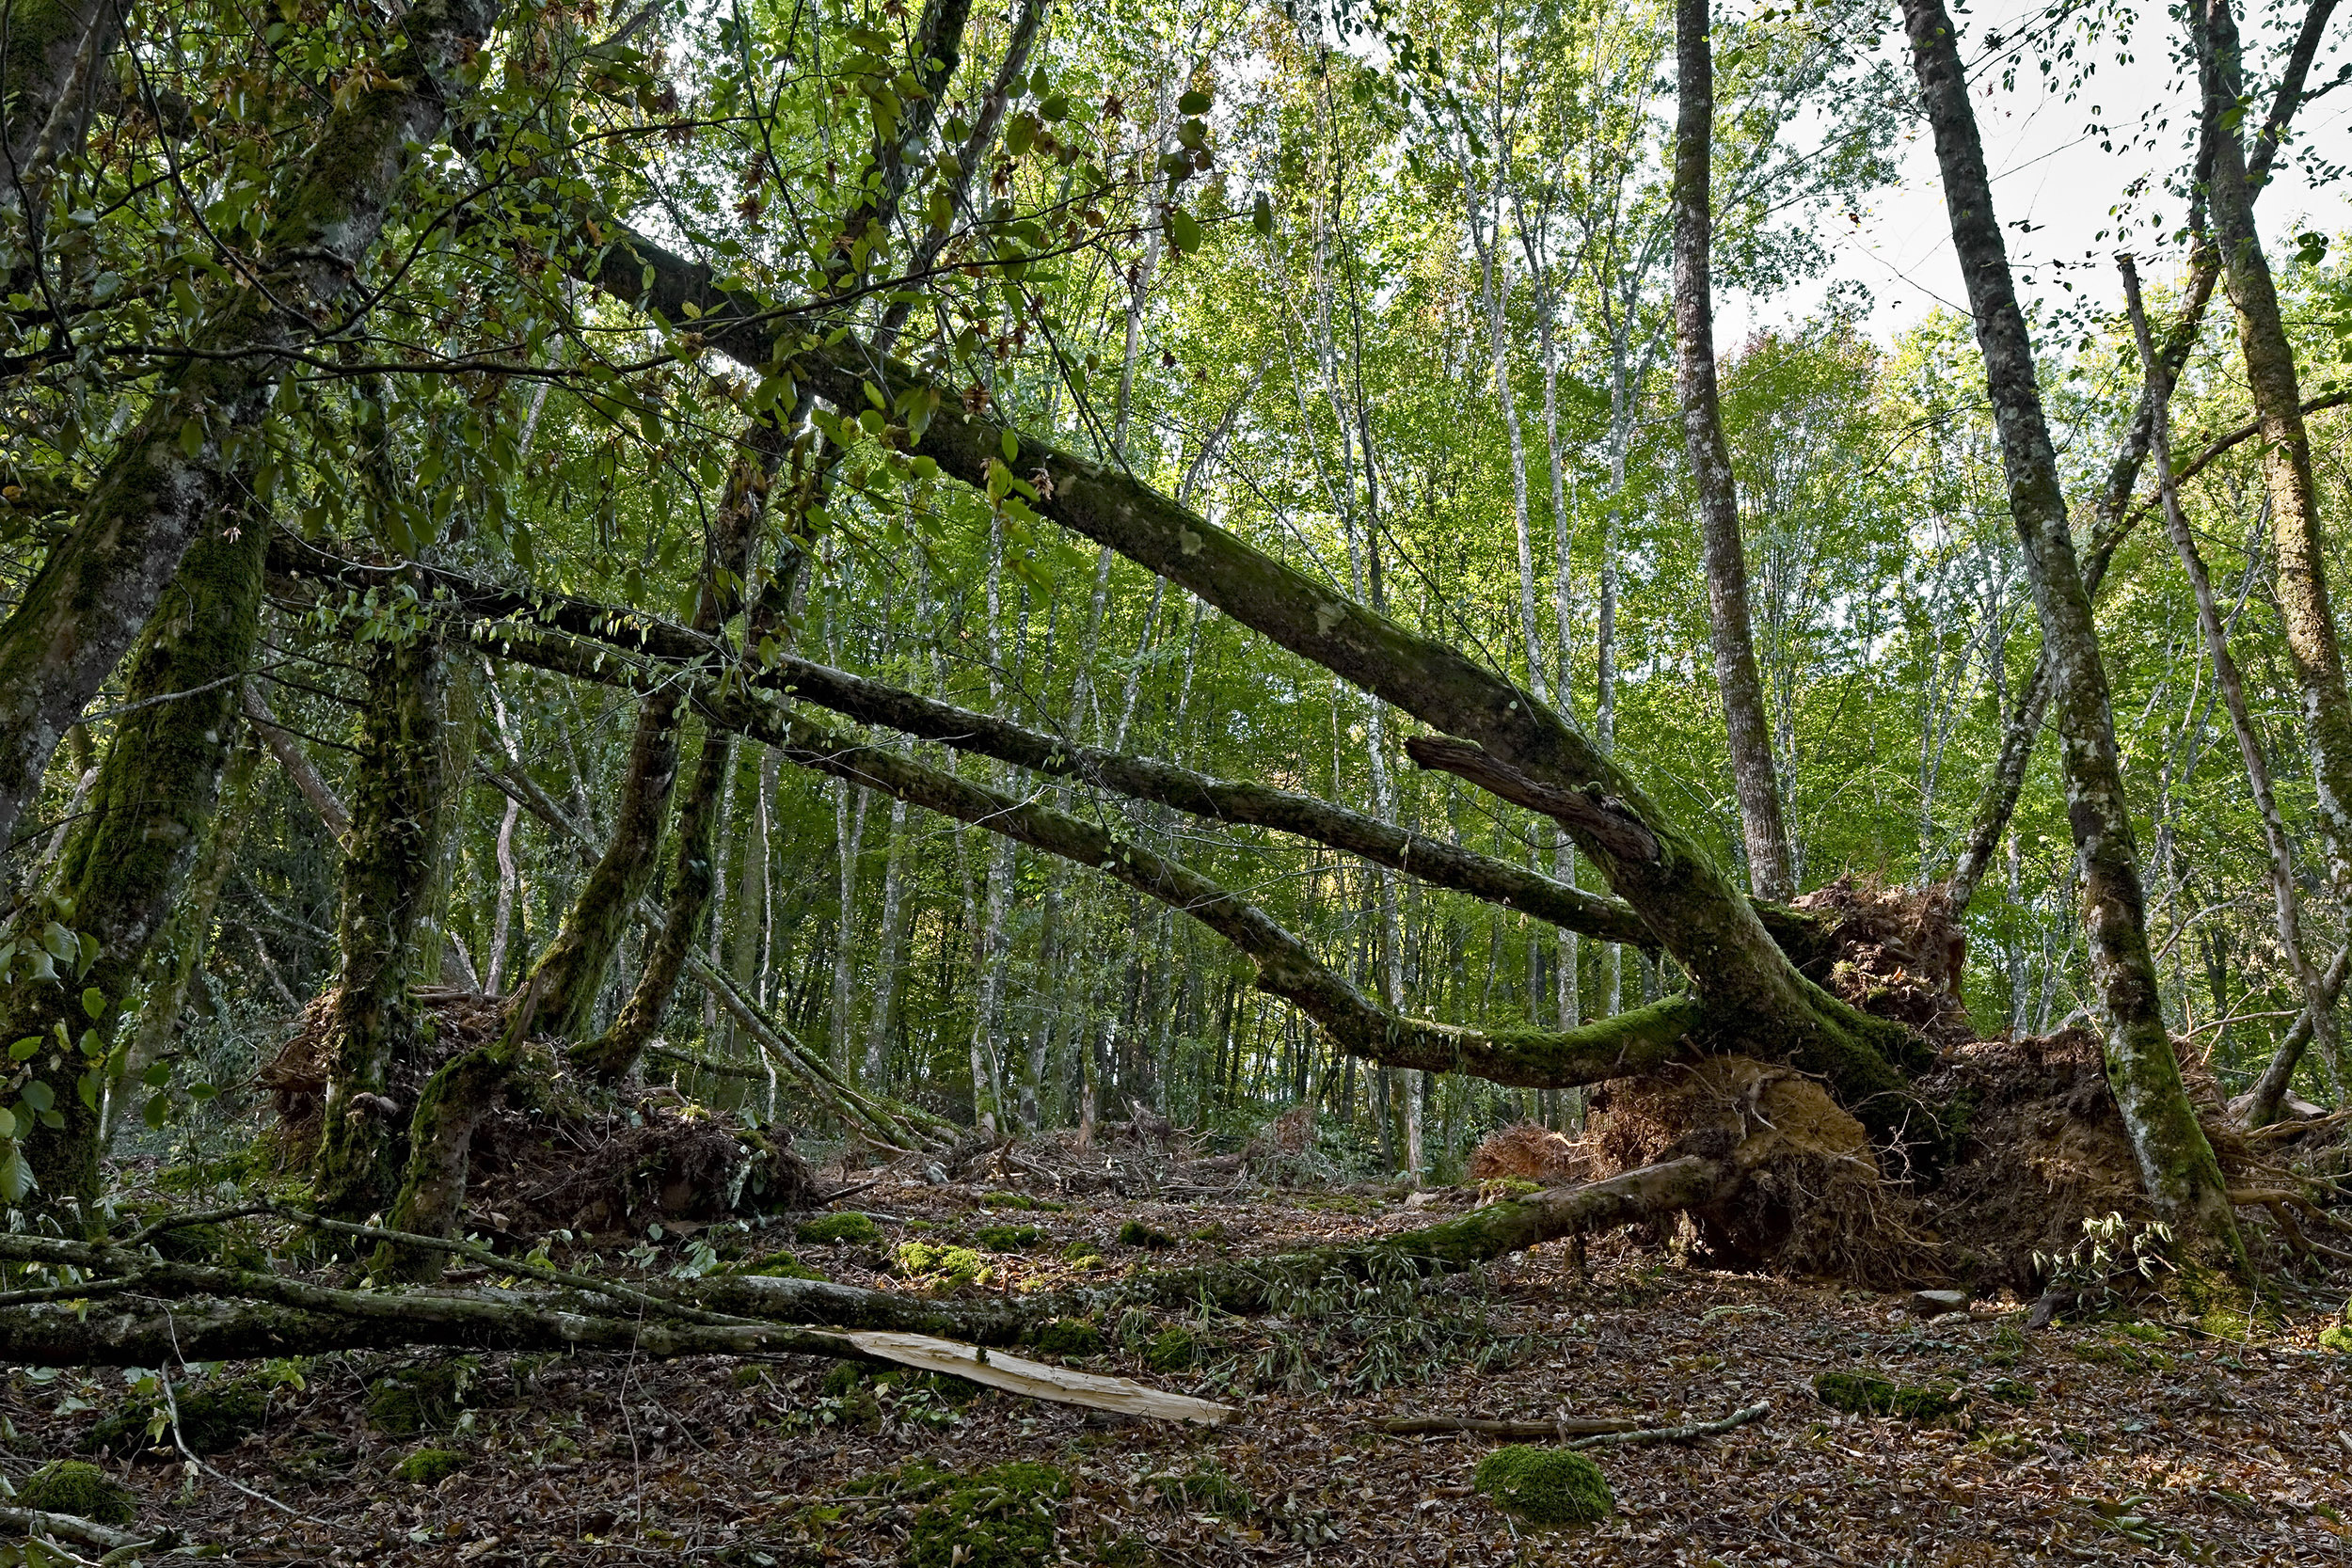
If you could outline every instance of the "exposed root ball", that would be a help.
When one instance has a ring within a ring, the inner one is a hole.
[[[1807,975],[1858,1009],[1913,1026],[1940,1046],[1974,1039],[1960,990],[1966,956],[1966,940],[1941,885],[1924,891],[1861,880],[1850,874],[1794,900],[1793,907],[1814,915],[1827,926],[1821,957],[1804,966]]]
[[[816,1207],[814,1174],[782,1128],[753,1129],[733,1115],[694,1104],[666,1085],[643,1086],[618,1103],[585,1093],[570,1073],[562,1052],[535,1042],[494,1105],[480,1118],[469,1153],[468,1207],[498,1230],[527,1234],[559,1227],[591,1233],[638,1229],[649,1222],[707,1222],[737,1211],[791,1211]],[[281,1158],[300,1167],[318,1146],[327,1073],[326,997],[307,1007],[294,1035],[259,1077],[276,1101]],[[424,1048],[389,1075],[383,1112],[404,1130],[427,1078],[452,1057],[493,1041],[503,1023],[499,1002],[474,993],[421,989],[415,998],[433,1024]]]
[[[1815,1082],[1786,1067],[1731,1056],[1715,1057],[1653,1081],[1612,1085],[1595,1098],[1585,1143],[1604,1175],[1690,1154],[1732,1161],[1745,1175],[1730,1198],[1692,1215],[1703,1252],[1725,1265],[1810,1275],[1834,1275],[1888,1287],[1941,1275],[1935,1239],[1924,1229],[1913,1200],[1885,1181],[1864,1128]]]
[[[1473,1151],[1469,1161],[1469,1176],[1478,1181],[1510,1179],[1536,1181],[1546,1187],[1591,1180],[1595,1170],[1588,1150],[1576,1141],[1536,1124],[1527,1123],[1504,1127],[1484,1140]]]

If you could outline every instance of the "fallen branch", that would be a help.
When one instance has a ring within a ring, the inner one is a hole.
[[[167,1549],[175,1538],[167,1531],[156,1537],[139,1536],[75,1515],[13,1507],[0,1507],[0,1530],[14,1535],[41,1536],[76,1542],[109,1553],[134,1549]]]
[[[1516,1441],[1559,1440],[1564,1447],[1574,1449],[1687,1442],[1723,1433],[1761,1418],[1772,1409],[1769,1400],[1737,1410],[1719,1420],[1647,1429],[1629,1419],[1619,1418],[1564,1418],[1549,1421],[1509,1420],[1423,1415],[1391,1418],[1376,1423],[1379,1431],[1395,1435],[1462,1433],[1499,1437]]]

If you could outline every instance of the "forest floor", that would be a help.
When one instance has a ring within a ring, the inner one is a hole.
[[[1704,1270],[1617,1237],[1579,1260],[1555,1245],[1436,1286],[1345,1291],[1271,1318],[1208,1323],[1138,1311],[1105,1324],[1107,1350],[1076,1364],[1236,1403],[1241,1416],[1213,1432],[1142,1422],[929,1382],[872,1384],[825,1362],[343,1354],[277,1367],[262,1429],[209,1457],[210,1474],[161,1450],[110,1464],[139,1493],[140,1519],[248,1563],[886,1563],[907,1560],[929,1467],[965,1473],[1015,1458],[1057,1465],[1072,1482],[1039,1562],[1318,1563],[1838,1564],[1944,1568],[2018,1562],[2352,1563],[2352,1359],[2316,1341],[2347,1279],[2309,1286],[2307,1308],[2237,1341],[2159,1318],[2026,1331],[2015,1301],[1923,1321],[1899,1296]],[[1180,1200],[1104,1196],[1035,1208],[998,1180],[983,1186],[880,1185],[853,1198],[881,1221],[879,1241],[794,1246],[802,1262],[844,1282],[909,1289],[903,1243],[974,1247],[987,1273],[966,1291],[1100,1283],[1130,1269],[1242,1257],[1406,1227],[1474,1200],[1466,1189],[1405,1200],[1377,1191],[1197,1193]],[[1599,1526],[1541,1533],[1510,1523],[1468,1483],[1491,1437],[1388,1435],[1377,1423],[1395,1415],[1629,1416],[1647,1425],[1712,1418],[1767,1399],[1763,1419],[1695,1444],[1598,1450],[1618,1511]],[[10,1479],[79,1449],[101,1415],[142,1402],[122,1375],[8,1370],[0,1380]],[[1837,1414],[1815,1396],[1816,1374],[1848,1370],[1967,1391],[1965,1408],[1932,1423]],[[414,1386],[426,1431],[390,1431],[372,1389]],[[426,1448],[450,1450],[454,1472],[430,1485],[397,1479],[400,1463]],[[723,1227],[637,1254],[646,1271],[674,1268]],[[1175,1244],[1142,1248],[1116,1240],[1131,1220]],[[784,1239],[771,1230],[733,1240],[754,1258]]]

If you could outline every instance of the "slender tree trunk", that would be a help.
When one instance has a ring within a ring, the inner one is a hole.
[[[2238,741],[2269,854],[2275,921],[2280,940],[2331,1070],[2340,1053],[2334,1009],[2307,949],[2301,927],[2291,846],[2275,799],[2262,738],[2249,712],[2239,668],[2231,651],[2210,580],[2172,478],[2168,425],[2161,399],[2151,445],[2168,529],[2198,604],[2199,618],[2217,682]],[[2243,1119],[2251,1128],[2275,1120],[2299,1052],[2280,1053],[2258,1081]],[[2132,261],[2128,254],[2120,257],[2128,309],[2147,374],[2161,374]]]
[[[864,1042],[864,1086],[878,1093],[884,1085],[889,1033],[895,1015],[911,900],[906,896],[904,854],[909,834],[907,807],[903,800],[893,800],[889,818],[889,839],[882,883],[882,899],[872,1003]]]
[[[1952,23],[1941,0],[1903,0],[1903,12],[1925,108],[1933,132],[1956,249],[1962,261],[2009,482],[2010,508],[2025,550],[2051,667],[2069,814],[2074,834],[2084,925],[2106,1026],[2109,1076],[2150,1196],[2173,1222],[2199,1233],[2241,1273],[2247,1264],[2225,1183],[2184,1086],[2159,1005],[2158,983],[2147,941],[2143,896],[2108,697],[2088,592],[2076,563],[2056,456],[2045,424],[2026,321],[2015,296]]]
[[[497,836],[495,854],[500,875],[493,917],[494,930],[485,971],[485,990],[494,998],[501,993],[520,872],[515,855],[515,833],[521,809],[519,802],[509,798]]]
[[[1697,495],[1706,561],[1714,660],[1728,734],[1730,764],[1740,811],[1752,888],[1761,897],[1785,901],[1793,892],[1790,859],[1772,750],[1772,732],[1753,646],[1745,557],[1729,454],[1721,421],[1711,303],[1711,155],[1714,100],[1708,0],[1677,0],[1678,112],[1673,163],[1675,222],[1674,293],[1685,442]]]
[[[855,995],[857,890],[868,792],[846,781],[837,783],[834,793],[836,862],[836,919],[832,967],[831,1005],[828,1014],[828,1058],[836,1074],[854,1071],[850,1050]]]

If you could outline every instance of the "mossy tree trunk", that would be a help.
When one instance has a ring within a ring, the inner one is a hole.
[[[36,1126],[24,1140],[24,1150],[47,1204],[87,1203],[98,1195],[102,1097],[120,1060],[113,1024],[177,901],[212,822],[223,768],[236,735],[240,680],[249,665],[258,634],[267,531],[246,522],[215,531],[183,555],[135,659],[125,694],[126,706],[92,792],[87,816],[69,840],[56,885],[72,902],[72,924],[97,943],[97,955],[81,979],[17,987],[6,1022],[6,1038],[43,1037],[33,1069],[53,1093],[58,1126]],[[84,988],[103,1000],[100,1017],[91,1018]]]
[[[1956,250],[1962,262],[1994,417],[2014,521],[2024,550],[2042,627],[2060,744],[2067,810],[2074,832],[2084,927],[2105,1028],[2109,1076],[2147,1190],[2161,1211],[2241,1270],[2246,1257],[2217,1163],[2196,1117],[2172,1052],[2145,928],[2143,892],[2090,600],[2074,554],[2062,484],[2041,399],[2028,329],[2017,302],[1953,25],[1941,0],[1903,0],[1903,14],[1925,108],[1932,128]]]
[[[499,11],[494,0],[424,0],[404,12],[371,86],[355,81],[342,90],[284,186],[287,193],[250,278],[207,317],[188,346],[197,353],[174,372],[100,471],[72,531],[53,548],[0,631],[0,844],[8,841],[61,737],[134,643],[185,552],[231,499],[226,456],[265,417],[286,361],[275,350],[295,347],[308,309],[328,320],[378,239],[401,181],[421,150],[440,139],[451,105],[466,94],[464,65],[485,40]]]
[[[370,652],[339,912],[340,970],[326,1003],[328,1074],[317,1180],[321,1209],[342,1216],[372,1212],[392,1197],[402,1163],[398,1120],[407,1107],[387,1110],[386,1085],[394,1064],[414,1052],[417,1037],[409,993],[417,959],[417,942],[439,864],[438,831],[443,824],[445,663],[438,628],[427,622],[397,629]]]

